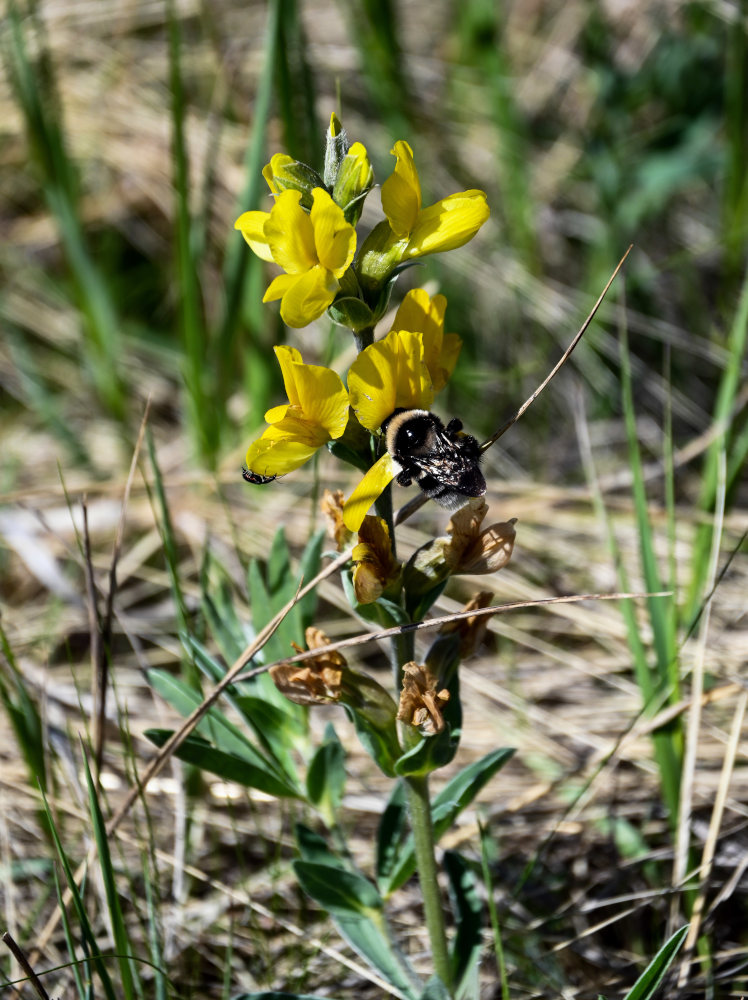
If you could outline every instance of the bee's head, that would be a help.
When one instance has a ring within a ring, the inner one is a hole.
[[[440,423],[437,417],[428,411],[420,409],[412,409],[398,408],[382,424],[382,429],[385,434],[386,447],[390,454],[399,459],[406,458],[428,447],[435,429]]]

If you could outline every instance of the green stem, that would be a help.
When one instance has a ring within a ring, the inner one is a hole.
[[[359,353],[374,342],[374,327],[369,327],[358,331],[353,331],[354,339],[357,350]]]
[[[411,776],[404,779],[414,842],[417,870],[423,899],[426,924],[431,944],[433,964],[436,973],[451,993],[453,987],[443,910],[437,877],[434,837],[427,776]]]

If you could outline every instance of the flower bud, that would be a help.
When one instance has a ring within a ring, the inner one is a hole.
[[[332,193],[333,199],[343,210],[346,221],[355,226],[361,215],[365,198],[373,184],[374,174],[365,147],[360,142],[356,142],[350,148],[341,163],[336,177]]]
[[[348,150],[348,143],[347,134],[336,114],[332,113],[328,130],[326,134],[326,144],[324,168],[324,185],[329,191],[333,188],[342,162]]]
[[[443,536],[431,540],[413,553],[403,570],[403,584],[409,598],[425,594],[432,590],[445,580],[451,574],[451,567],[448,555],[451,541]]]
[[[264,167],[262,173],[272,193],[276,196],[287,190],[299,191],[301,195],[301,204],[308,212],[311,208],[313,203],[312,193],[314,189],[322,186],[322,180],[315,170],[286,154],[278,153],[273,155],[269,164]]]

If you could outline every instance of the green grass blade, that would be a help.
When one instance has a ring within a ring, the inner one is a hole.
[[[184,350],[184,370],[189,426],[200,456],[210,467],[214,467],[220,436],[220,409],[217,405],[214,386],[210,384],[211,367],[206,364],[208,353],[207,331],[204,323],[200,293],[200,277],[194,253],[190,193],[189,163],[185,134],[186,107],[181,68],[181,38],[179,24],[172,0],[167,5],[168,17],[173,159],[176,208],[177,278],[181,328]]]
[[[665,589],[659,570],[654,547],[654,538],[649,514],[642,462],[638,441],[634,406],[630,359],[625,324],[621,325],[620,334],[621,383],[624,418],[629,448],[629,460],[632,476],[632,490],[644,583],[648,592],[656,592]],[[647,598],[647,608],[652,629],[655,658],[655,670],[653,679],[642,692],[645,710],[649,708],[651,699],[658,699],[653,708],[674,703],[679,697],[679,662],[673,603],[674,597]],[[679,718],[656,735],[656,754],[661,773],[663,794],[672,824],[677,820],[683,752],[682,724]],[[636,646],[644,646],[643,641],[639,638]]]
[[[118,894],[106,827],[95,786],[86,757],[84,762],[93,832],[97,847],[99,865],[106,896],[120,977],[120,984],[125,1000],[134,1000],[136,995],[132,953],[132,949]]]
[[[85,948],[90,956],[91,963],[99,977],[106,1000],[119,1000],[106,965],[107,959],[101,954],[92,925],[88,917],[82,895],[79,889],[71,866],[60,837],[45,795],[42,792],[44,805],[58,857],[62,867],[71,896],[74,909],[77,917]]]
[[[262,325],[262,293],[259,288],[259,280],[263,270],[261,261],[254,255],[250,255],[248,246],[239,232],[233,231],[227,235],[227,251],[223,269],[225,293],[225,304],[216,339],[216,355],[218,362],[218,384],[219,398],[226,399],[235,374],[238,351],[237,332],[242,316],[242,299],[245,288],[256,284],[258,293],[251,296],[251,312],[259,329]],[[252,132],[245,159],[245,185],[240,195],[235,217],[244,211],[256,209],[266,185],[261,173],[265,151],[265,137],[273,92],[280,31],[281,0],[269,0],[266,30],[265,59],[254,106]],[[255,426],[259,423],[266,408],[264,395],[256,385],[249,399],[257,398],[259,404],[251,422]],[[250,360],[256,361],[256,371],[264,372],[267,364],[261,351]]]
[[[661,948],[634,985],[624,998],[624,1000],[650,1000],[655,994],[681,946],[688,932],[688,924],[678,930]]]
[[[712,441],[705,457],[699,506],[702,511],[709,513],[713,510],[717,493],[719,455],[724,449],[728,461],[727,496],[728,506],[743,473],[746,461],[746,427],[737,433],[731,429],[730,422],[741,380],[748,342],[748,275],[747,271],[727,343],[728,361],[720,380],[713,417],[715,424],[723,424],[723,430]],[[713,527],[709,518],[697,530],[694,542],[692,562],[692,576],[688,593],[686,611],[688,622],[692,620],[702,599],[708,566]]]
[[[121,350],[118,316],[109,288],[86,243],[83,225],[77,210],[78,190],[76,171],[67,151],[62,126],[62,116],[50,57],[39,25],[33,15],[22,22],[15,1],[11,0],[7,10],[10,30],[6,33],[3,53],[10,81],[25,124],[32,156],[48,206],[55,220],[75,287],[78,306],[83,316],[86,341],[84,357],[102,401],[120,419],[125,413],[125,395],[119,378]],[[30,59],[24,27],[36,24],[37,55],[34,62]]]
[[[508,978],[504,954],[502,935],[496,907],[494,890],[489,863],[489,839],[488,834],[483,824],[479,822],[479,829],[481,848],[481,862],[483,878],[487,895],[487,901],[492,931],[494,951],[501,984],[501,1000],[509,1000],[510,996]]]

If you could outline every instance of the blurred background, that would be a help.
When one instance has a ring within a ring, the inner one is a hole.
[[[669,842],[661,795],[668,801],[644,737],[627,745],[620,768],[560,830],[571,791],[642,707],[631,670],[682,654],[685,674],[706,595],[718,584],[711,612],[708,673],[714,685],[743,679],[748,636],[745,531],[748,525],[745,265],[748,228],[748,57],[744,1],[590,0],[305,0],[6,0],[0,34],[0,327],[0,622],[32,700],[46,702],[53,728],[70,734],[86,706],[90,650],[79,498],[87,496],[95,571],[106,578],[126,479],[145,406],[170,513],[172,555],[162,556],[163,528],[149,461],[142,454],[125,522],[114,666],[135,734],[161,712],[143,678],[146,667],[178,664],[181,654],[174,608],[174,573],[190,619],[199,633],[208,551],[221,562],[245,620],[247,560],[265,555],[280,522],[294,551],[317,522],[321,482],[349,491],[355,480],[328,456],[269,487],[250,487],[240,480],[243,455],[267,408],[284,398],[272,345],[292,343],[308,361],[345,368],[352,358],[350,335],[324,318],[300,331],[284,329],[275,304],[260,303],[273,270],[252,255],[232,226],[240,212],[272,205],[260,169],[279,150],[320,169],[330,112],[337,111],[351,140],[365,143],[380,184],[393,169],[393,141],[406,138],[414,152],[427,204],[467,187],[486,190],[492,218],[466,248],[422,262],[401,277],[392,307],[414,283],[448,296],[446,327],[465,340],[455,377],[437,404],[442,417],[458,414],[476,437],[488,436],[513,413],[559,359],[631,243],[629,259],[571,362],[485,460],[492,512],[520,518],[514,561],[495,587],[501,601],[631,588],[677,589],[670,619],[624,616],[614,604],[501,619],[465,691],[471,722],[465,753],[507,743],[520,747],[493,815],[504,852],[501,877],[511,883],[554,830],[558,851],[541,855],[553,877],[507,913],[518,921],[517,976],[539,995],[596,995],[629,977],[632,956],[650,955],[663,938],[667,910],[652,905],[547,963],[540,978],[525,950],[528,913],[538,915],[533,948],[587,932],[601,915],[561,917],[574,893],[604,883],[606,893],[650,885],[651,867],[619,878],[616,867]],[[695,796],[705,811],[712,802],[730,722],[718,705],[705,738]],[[216,977],[211,917],[188,940],[172,942],[186,983]],[[24,767],[10,741],[0,751],[15,781],[18,856],[34,853],[33,809],[20,792]],[[745,901],[728,919],[714,918],[714,946],[745,959]],[[220,812],[192,802],[205,827],[195,852],[208,872],[219,862]],[[337,586],[321,591],[331,635],[356,631]],[[747,770],[744,756],[733,776],[731,825],[745,836]],[[430,509],[404,529],[404,551],[422,542],[442,519]],[[255,984],[283,979],[271,948],[252,968]],[[706,970],[696,971],[692,995],[704,996]],[[377,218],[375,190],[362,220],[364,228]],[[260,868],[273,852],[272,837],[257,848]],[[361,807],[376,778],[364,767]],[[37,888],[23,884],[24,906],[37,899]],[[739,982],[733,964],[721,994]],[[458,592],[441,609],[459,607]]]

